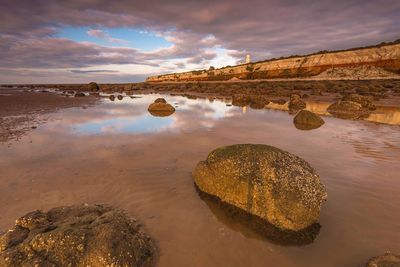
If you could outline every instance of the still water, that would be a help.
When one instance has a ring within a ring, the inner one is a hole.
[[[0,229],[5,230],[12,226],[15,219],[34,209],[48,209],[55,206],[85,203],[107,203],[123,209],[143,222],[147,230],[157,242],[160,249],[159,266],[361,266],[368,258],[389,251],[400,252],[400,131],[398,110],[379,110],[372,121],[349,121],[324,116],[325,124],[318,129],[307,131],[297,130],[292,122],[293,117],[286,112],[285,108],[256,110],[227,105],[228,100],[189,99],[177,96],[162,96],[177,109],[170,117],[153,117],[146,109],[159,95],[143,95],[136,98],[125,97],[122,101],[104,99],[94,107],[65,109],[48,116],[48,121],[26,135],[19,141],[0,145]],[[301,246],[280,245],[234,221],[203,201],[195,190],[191,172],[198,161],[205,159],[208,153],[217,147],[237,143],[256,143],[272,145],[296,154],[309,162],[318,172],[328,191],[328,200],[323,205],[320,218],[321,230],[313,243]],[[317,113],[324,114],[323,104],[307,105]]]

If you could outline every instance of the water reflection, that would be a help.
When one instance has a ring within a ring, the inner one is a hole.
[[[208,207],[216,217],[220,221],[233,230],[241,233],[248,238],[261,239],[265,239],[276,244],[286,246],[301,246],[311,244],[319,234],[321,228],[320,224],[316,223],[298,232],[288,230],[284,231],[276,227],[262,219],[256,216],[249,214],[242,210],[234,206],[221,201],[218,198],[203,192],[198,189],[196,185],[194,185],[201,199],[206,203]]]
[[[124,97],[119,101],[115,102],[113,95],[107,96],[110,99],[105,99],[98,105],[95,108],[83,111],[69,110],[63,112],[63,124],[59,127],[67,127],[77,134],[107,134],[128,133],[132,134],[149,133],[153,133],[163,131],[180,131],[189,113],[195,111],[198,117],[196,120],[199,126],[208,127],[212,127],[217,120],[231,116],[241,110],[231,107],[227,107],[224,102],[218,101],[214,102],[204,99],[193,100],[178,96],[164,96],[155,94],[153,95],[144,95],[140,96]],[[176,112],[148,111],[148,105],[161,96],[167,99],[169,103],[174,103],[176,107]]]

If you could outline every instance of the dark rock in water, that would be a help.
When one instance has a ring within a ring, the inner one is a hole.
[[[334,116],[339,118],[346,119],[361,119],[366,118],[369,116],[370,112],[362,107],[362,105],[358,103],[351,101],[337,101],[329,106],[327,109],[328,112]]]
[[[326,191],[314,169],[304,160],[290,153],[271,146],[263,145],[244,144],[228,146],[216,149],[209,154],[206,160],[198,163],[193,173],[195,183],[200,190],[242,210],[249,214],[259,217],[278,228],[282,230],[298,231],[306,228],[318,221],[321,205],[327,197]]]
[[[110,95],[109,98],[112,102],[113,101],[115,100],[115,96],[114,95]]]
[[[196,190],[200,197],[207,205],[217,219],[236,232],[240,232],[247,238],[255,238],[257,239],[264,238],[271,242],[279,245],[292,246],[298,246],[311,244],[319,234],[321,227],[320,223],[315,223],[300,231],[283,230],[276,227],[265,220],[257,216],[248,213],[242,209],[238,208],[235,206],[222,201],[217,197],[208,194],[201,191],[195,184]]]
[[[154,116],[159,117],[164,117],[172,115],[175,111],[175,108],[171,105],[167,103],[157,102],[153,102],[148,108],[149,113]]]
[[[241,94],[237,94],[232,97],[232,103],[234,106],[238,106],[242,107],[245,106],[249,106],[254,109],[262,109],[267,105],[269,104],[269,100],[265,96],[261,95],[249,95]]]
[[[122,95],[118,95],[117,98],[118,100],[122,100],[124,97]]]
[[[289,112],[290,114],[294,114],[298,112],[298,111],[303,109],[306,108],[306,104],[303,100],[302,101],[300,96],[296,94],[292,94],[294,95],[291,95],[288,107],[289,107]]]
[[[323,119],[321,117],[314,113],[310,111],[306,110],[302,110],[294,117],[293,122],[296,128],[302,130],[310,130],[318,128],[324,124],[325,123]]]
[[[156,103],[162,103],[166,104],[168,102],[163,98],[158,98],[153,102]]]
[[[286,104],[287,101],[284,99],[275,99],[270,101],[273,102],[271,103],[282,105]]]
[[[100,89],[97,83],[93,82],[92,82],[88,84],[88,90],[91,92],[96,92],[100,91]]]
[[[83,205],[79,206],[59,207],[46,212],[36,211],[29,213],[17,220],[14,227],[0,237],[0,266],[132,266],[153,266],[154,260],[155,248],[152,241],[147,234],[143,232],[139,223],[129,218],[123,211],[102,205]]]
[[[362,108],[369,110],[375,110],[376,108],[374,104],[373,103],[374,97],[372,96],[364,96],[356,94],[348,94],[343,96],[342,101],[350,101],[358,103],[362,106]]]
[[[76,92],[74,96],[77,97],[84,97],[85,95],[85,94],[81,92],[77,92],[77,94]]]
[[[384,255],[378,256],[371,259],[370,259],[366,265],[366,267],[400,267],[400,255],[398,254],[394,254],[390,252],[386,252]]]

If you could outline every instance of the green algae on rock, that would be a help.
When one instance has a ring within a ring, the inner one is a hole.
[[[151,239],[142,229],[139,223],[129,218],[123,211],[103,205],[82,205],[80,206],[57,207],[47,212],[37,211],[29,213],[17,220],[15,226],[0,237],[0,266],[132,266],[153,266],[154,262],[155,248]]]
[[[250,214],[257,216],[278,228],[285,230],[299,231],[317,222],[319,217],[322,202],[327,199],[327,193],[314,169],[304,160],[290,153],[271,146],[258,144],[238,144],[219,148],[211,152],[205,161],[199,162],[193,172],[194,180],[197,187],[203,192],[216,197],[222,201],[239,208]]]

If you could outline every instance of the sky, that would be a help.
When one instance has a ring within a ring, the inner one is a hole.
[[[244,61],[245,54],[250,54],[253,61],[277,57],[316,52],[322,50],[333,50],[364,46],[393,41],[400,38],[400,0],[394,0],[264,0],[167,0],[126,1],[86,0],[52,1],[37,0],[21,1],[0,0],[0,83],[84,83],[95,81],[100,83],[133,82],[143,81],[147,76],[159,74],[233,65]]]

